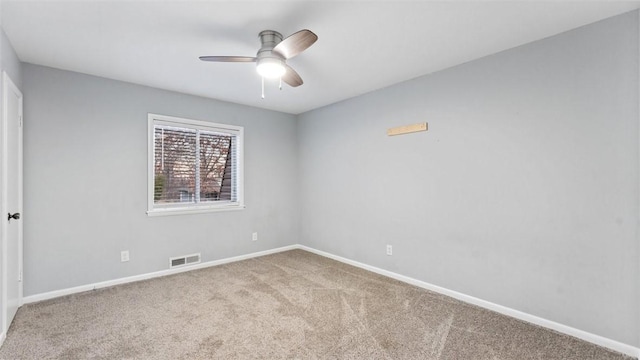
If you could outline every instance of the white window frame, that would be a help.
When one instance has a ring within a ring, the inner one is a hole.
[[[243,154],[244,132],[244,128],[240,126],[229,125],[210,122],[169,116],[149,113],[148,116],[148,192],[148,204],[147,215],[152,216],[177,215],[202,213],[222,211],[241,210],[245,208],[244,201],[244,159]],[[154,189],[155,185],[154,176],[154,160],[155,142],[154,127],[156,124],[218,132],[234,133],[236,136],[236,157],[237,161],[236,176],[236,181],[237,201],[228,201],[213,203],[209,202],[194,204],[181,204],[157,206],[154,202]]]

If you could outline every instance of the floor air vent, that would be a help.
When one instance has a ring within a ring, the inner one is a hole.
[[[202,254],[198,253],[196,254],[186,255],[177,257],[173,257],[169,259],[170,270],[172,268],[181,267],[198,263],[202,262],[201,261],[201,255]]]

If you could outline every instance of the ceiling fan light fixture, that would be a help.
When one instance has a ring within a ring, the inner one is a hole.
[[[257,70],[258,74],[265,78],[269,79],[273,79],[280,78],[286,73],[286,69],[282,60],[275,58],[263,58],[258,60],[257,66]]]

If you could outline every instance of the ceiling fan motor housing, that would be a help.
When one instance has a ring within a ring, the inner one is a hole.
[[[265,76],[267,73],[263,73],[260,69],[264,67],[272,67],[281,68],[284,72],[285,59],[282,55],[276,52],[272,52],[274,47],[283,40],[282,35],[278,32],[271,30],[266,30],[259,33],[259,37],[261,42],[261,47],[258,51],[256,57],[257,66],[261,75]],[[282,75],[280,72],[271,76],[267,76],[265,77],[278,77]]]
[[[259,59],[266,57],[274,57],[282,60],[286,59],[281,55],[272,51],[277,44],[281,42],[283,38],[280,33],[272,30],[266,30],[259,33],[259,37],[261,42],[261,47],[258,51],[256,57]]]
[[[283,36],[279,32],[271,30],[264,30],[259,33],[259,36],[262,46],[260,50],[271,50],[279,43],[283,40]]]

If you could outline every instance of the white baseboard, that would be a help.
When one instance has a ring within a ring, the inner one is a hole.
[[[597,335],[565,325],[484,300],[412,278],[332,254],[299,244],[298,248],[354,266],[382,275],[416,286],[432,291],[490,310],[521,320],[560,332],[583,340],[636,358],[640,357],[640,348],[629,345]]]
[[[23,298],[23,303],[27,304],[77,293],[164,276],[225,264],[280,252],[296,249],[301,249],[382,275],[416,286],[432,291],[490,310],[518,319],[563,333],[583,340],[636,358],[640,357],[640,348],[629,345],[581,330],[549,320],[458,292],[409,277],[352,260],[302,245],[290,245],[284,247],[223,259],[201,263],[188,267],[165,270],[75,287],[28,296]],[[6,336],[3,332],[0,336],[0,347]]]
[[[271,254],[295,249],[299,248],[297,244],[282,247],[223,259],[200,263],[194,265],[171,269],[163,270],[155,272],[138,275],[85,285],[27,296],[22,299],[23,303],[27,304],[64,296],[83,292],[123,284],[175,274],[205,268],[230,263]]]
[[[2,332],[1,334],[0,332],[0,347],[1,347],[6,339],[6,332]]]

